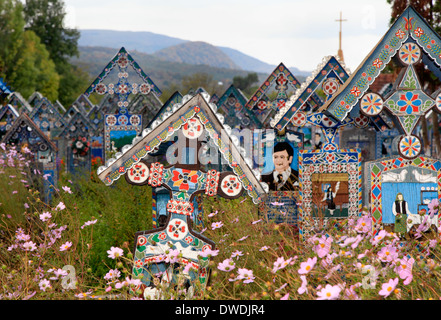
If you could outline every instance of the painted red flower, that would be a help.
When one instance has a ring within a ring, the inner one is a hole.
[[[198,172],[193,170],[180,169],[178,170],[174,170],[173,173],[172,182],[174,182],[173,186],[177,187],[182,191],[187,191],[197,183],[198,179]]]

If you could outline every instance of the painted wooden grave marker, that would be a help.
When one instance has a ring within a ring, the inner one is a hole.
[[[107,186],[124,175],[129,183],[142,186],[163,187],[170,192],[171,197],[167,204],[167,215],[160,227],[153,230],[136,233],[133,275],[144,274],[140,287],[146,299],[157,294],[156,284],[162,280],[171,285],[177,285],[177,267],[191,264],[192,268],[185,274],[188,290],[196,280],[203,285],[207,282],[207,269],[208,259],[200,256],[208,249],[215,250],[215,244],[194,230],[192,226],[192,215],[194,211],[193,199],[197,193],[202,193],[211,196],[219,196],[232,199],[239,197],[244,190],[257,203],[266,196],[265,190],[246,160],[225,130],[221,115],[216,114],[202,94],[192,97],[184,97],[182,105],[178,106],[173,113],[162,118],[161,122],[150,128],[144,129],[142,137],[135,138],[131,145],[126,146],[103,166],[98,169],[98,176]],[[203,171],[197,158],[201,145],[197,140],[203,133],[207,133],[232,168],[232,171],[220,172],[214,169]],[[194,156],[183,161],[170,165],[145,160],[152,151],[176,132],[183,138],[177,151],[196,149],[186,154]],[[163,259],[166,249],[178,250],[183,256],[177,260],[177,265],[165,263]],[[154,276],[160,272],[167,276],[158,279]]]
[[[439,161],[421,155],[423,150],[422,140],[415,133],[415,128],[422,117],[432,110],[440,112],[438,101],[426,93],[419,80],[415,67],[421,63],[439,77],[441,61],[441,38],[416,11],[412,6],[408,6],[398,18],[362,63],[336,94],[329,99],[322,108],[336,119],[343,120],[359,102],[361,112],[367,116],[375,116],[385,112],[391,115],[401,134],[400,138],[395,140],[397,144],[398,157],[370,162],[371,180],[371,211],[375,233],[384,228],[406,237],[413,225],[409,225],[406,221],[416,221],[417,213],[422,213],[418,222],[428,217],[428,210],[421,210],[426,202],[440,197],[439,178]],[[391,59],[398,61],[402,69],[392,89],[384,96],[369,90],[371,85],[386,66],[390,63]],[[438,214],[430,219],[429,225],[438,225]],[[426,185],[425,178],[434,182],[430,185]],[[407,202],[407,209],[403,206]],[[396,201],[396,206],[391,205]]]

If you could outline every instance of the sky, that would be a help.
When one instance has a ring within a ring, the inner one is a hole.
[[[146,31],[191,41],[203,41],[218,46],[230,47],[267,63],[277,65],[282,62],[288,67],[294,67],[306,71],[313,71],[325,56],[337,54],[339,43],[339,33],[340,23],[336,21],[342,15],[347,21],[342,22],[342,47],[346,66],[353,72],[388,30],[391,11],[391,7],[386,0],[216,0],[92,0],[65,0],[66,12],[66,26],[80,29],[101,29],[125,31]]]

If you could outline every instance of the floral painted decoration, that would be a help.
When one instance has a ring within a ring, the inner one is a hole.
[[[86,139],[88,138],[84,137],[78,136],[72,140],[72,142],[71,146],[73,154],[76,155],[83,157],[87,155],[90,147],[90,142]]]

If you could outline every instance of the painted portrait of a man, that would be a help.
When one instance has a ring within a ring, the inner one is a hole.
[[[299,186],[298,171],[293,169],[291,166],[294,156],[294,151],[292,146],[287,142],[280,142],[274,145],[272,158],[274,165],[275,169],[271,172],[267,174],[262,174],[262,181],[268,184],[270,191],[292,191],[297,190]]]

